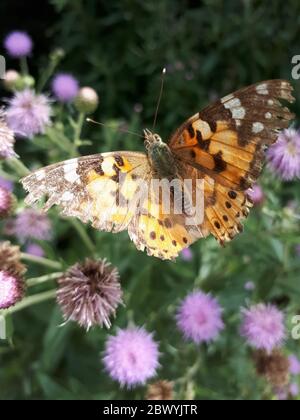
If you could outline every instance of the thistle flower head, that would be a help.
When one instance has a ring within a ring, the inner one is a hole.
[[[255,288],[255,283],[252,281],[250,280],[246,282],[244,286],[245,290],[249,291],[253,291]]]
[[[242,311],[243,319],[241,329],[241,334],[248,342],[252,347],[270,352],[276,347],[280,346],[285,338],[284,314],[273,305],[269,304],[259,304],[250,307],[249,309],[243,309]]]
[[[255,205],[259,205],[263,203],[264,199],[264,194],[262,189],[260,185],[256,184],[247,190],[247,194],[248,196],[254,204]]]
[[[173,383],[169,381],[165,380],[160,380],[158,381],[153,383],[148,386],[147,390],[146,399],[149,400],[173,400]]]
[[[254,355],[255,364],[258,375],[264,376],[271,385],[275,387],[282,388],[288,384],[289,378],[289,364],[288,359],[280,350],[276,349],[269,353],[264,350],[257,350]]]
[[[6,121],[6,117],[4,111],[0,109],[0,160],[17,156],[14,150],[14,144],[15,142],[14,135],[13,131],[9,128]]]
[[[179,308],[176,318],[178,327],[183,333],[186,339],[192,339],[195,343],[208,342],[215,340],[224,326],[221,316],[222,310],[217,300],[209,294],[206,294],[201,291],[196,291],[189,294],[182,302]]]
[[[300,392],[299,391],[299,387],[297,383],[291,383],[289,387],[289,392],[292,397],[296,397],[298,396]]]
[[[14,305],[23,298],[24,294],[24,283],[22,279],[17,276],[15,276],[8,272],[0,270],[0,309],[6,309]]]
[[[186,248],[181,251],[181,258],[185,261],[187,262],[192,260],[193,258],[193,253],[191,249],[190,248]]]
[[[300,361],[297,357],[296,355],[290,355],[289,358],[289,366],[291,375],[300,375]]]
[[[10,216],[11,213],[14,206],[14,198],[10,191],[4,188],[0,187],[0,219],[3,219],[9,216]]]
[[[0,270],[7,272],[15,276],[22,276],[26,272],[26,268],[21,262],[21,254],[20,249],[17,245],[13,245],[8,241],[0,242]]]
[[[43,249],[40,245],[33,243],[28,243],[25,250],[26,253],[37,257],[44,257],[45,253]]]
[[[270,147],[267,152],[267,158],[269,163],[269,167],[278,175],[284,180],[288,181],[300,177],[300,133],[293,129],[286,129],[279,134],[278,139],[275,144]]]
[[[8,179],[4,178],[0,176],[0,187],[7,190],[8,191],[12,192],[13,190],[13,182]]]
[[[117,332],[116,336],[109,337],[106,343],[105,354],[103,360],[106,370],[114,380],[118,381],[123,386],[131,387],[144,384],[149,379],[154,376],[159,365],[158,359],[159,357],[158,345],[153,339],[152,334],[148,333],[144,328],[138,328],[134,327],[121,330]]]
[[[9,229],[5,233],[16,236],[20,242],[24,242],[27,240],[35,239],[36,240],[49,240],[51,237],[51,224],[49,218],[42,212],[38,210],[34,209],[26,208],[18,214],[15,219],[8,221],[8,225]]]
[[[73,100],[77,95],[79,90],[79,85],[77,79],[76,79],[70,74],[65,73],[61,73],[56,75],[52,82],[52,90],[57,99],[62,102],[69,102]]]
[[[21,31],[13,31],[7,35],[4,41],[4,46],[7,52],[11,57],[15,58],[19,58],[24,57],[30,55],[33,46],[31,37],[25,32]]]
[[[13,98],[9,100],[9,105],[6,112],[6,117],[9,128],[19,135],[31,138],[37,134],[44,133],[45,129],[50,123],[51,110],[48,98],[44,95],[40,94],[35,94],[34,90],[26,89],[20,92],[16,92]]]
[[[68,271],[58,280],[59,286],[57,293],[57,301],[61,308],[65,321],[71,320],[75,321],[81,326],[87,329],[95,325],[106,326],[108,329],[111,325],[110,316],[115,316],[116,310],[119,304],[122,303],[122,292],[119,281],[119,273],[113,266],[104,259],[96,261],[88,259],[83,263],[78,263],[68,269]]]

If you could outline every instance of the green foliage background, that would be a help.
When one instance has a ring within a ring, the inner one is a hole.
[[[264,206],[253,210],[245,225],[245,232],[222,250],[212,237],[192,245],[194,256],[192,261],[163,262],[137,251],[126,234],[112,235],[85,228],[96,247],[92,250],[83,245],[71,222],[60,217],[55,209],[50,212],[53,228],[53,241],[44,245],[49,259],[61,261],[65,267],[87,256],[107,257],[120,271],[126,306],[119,309],[111,331],[94,329],[87,333],[72,323],[60,327],[62,318],[56,305],[51,301],[29,307],[13,316],[13,340],[0,343],[0,399],[139,399],[145,396],[145,387],[130,391],[120,389],[103,371],[101,356],[107,335],[133,322],[155,332],[155,338],[160,342],[161,366],[157,377],[175,381],[176,398],[217,399],[251,399],[274,398],[268,385],[255,374],[250,352],[239,335],[240,307],[255,302],[275,302],[286,314],[288,331],[291,331],[291,317],[300,312],[300,258],[295,256],[295,245],[299,243],[299,209],[300,191],[298,182],[283,183],[265,170],[261,181],[266,197]],[[165,139],[185,119],[214,99],[248,84],[270,78],[284,78],[291,80],[291,57],[299,52],[300,3],[296,0],[266,2],[255,0],[234,1],[124,0],[107,2],[103,0],[50,0],[48,4],[49,14],[43,12],[42,19],[17,18],[17,4],[13,2],[15,10],[8,1],[1,2],[1,14],[6,31],[20,27],[33,34],[37,48],[30,67],[36,78],[47,67],[48,53],[56,47],[64,48],[66,54],[58,70],[71,71],[83,85],[90,85],[100,94],[101,103],[94,117],[110,124],[124,123],[136,131],[151,126],[162,67],[167,66],[168,72],[163,99],[161,105],[157,130]],[[223,307],[226,329],[216,343],[201,347],[185,342],[175,328],[174,314],[180,300],[197,286],[218,296]],[[79,151],[83,154],[102,151],[143,149],[142,142],[131,136],[92,126],[84,126],[84,138],[92,140],[92,147],[82,147]],[[26,165],[33,168],[70,157],[70,151],[59,150],[48,136],[17,144],[17,151]],[[70,136],[69,116],[77,118],[73,109],[56,109],[57,121],[64,121],[64,135]],[[49,269],[29,263],[28,278],[49,273]],[[300,355],[299,342],[287,338],[284,351]],[[297,101],[293,110],[299,115],[299,82],[293,81]],[[256,283],[254,292],[245,291],[244,285],[249,279]],[[55,123],[52,135],[61,135],[63,128]],[[17,186],[19,205],[23,205],[24,192]],[[33,293],[49,289],[48,284],[34,288]],[[142,104],[143,112],[134,112],[135,104]],[[294,211],[286,206],[294,200]],[[16,62],[9,62],[9,67],[16,67]]]

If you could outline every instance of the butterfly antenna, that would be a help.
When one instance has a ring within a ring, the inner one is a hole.
[[[152,129],[153,131],[156,125],[157,117],[160,104],[162,96],[164,84],[164,80],[166,72],[166,68],[163,68],[161,76],[161,83],[159,95],[156,107]]]
[[[111,126],[94,120],[90,118],[86,118],[86,120],[87,122],[102,126],[108,128],[113,129],[117,131],[134,135],[139,137],[143,138],[145,137],[137,133],[124,129],[121,127]]]

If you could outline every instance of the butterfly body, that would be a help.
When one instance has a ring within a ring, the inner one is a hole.
[[[177,167],[175,157],[167,144],[163,142],[161,138],[158,134],[154,133],[147,129],[144,130],[145,140],[145,146],[150,164],[151,168],[158,178],[165,178],[170,179],[174,178],[177,174]]]
[[[291,84],[284,80],[268,80],[241,89],[222,98],[191,117],[176,130],[167,143],[163,142],[159,135],[144,129],[146,153],[125,151],[109,152],[73,159],[43,168],[22,179],[23,186],[29,193],[26,202],[31,205],[46,195],[48,199],[44,207],[46,211],[55,204],[60,206],[63,215],[77,217],[84,222],[90,222],[95,229],[117,232],[127,229],[129,236],[139,250],[146,250],[148,254],[163,259],[175,259],[181,250],[199,239],[212,234],[221,245],[231,240],[243,229],[242,222],[248,215],[252,205],[246,190],[255,183],[262,170],[265,149],[276,141],[280,129],[287,128],[293,115],[280,101],[294,102]],[[192,180],[192,188],[182,200],[174,199],[174,186],[171,187],[171,207],[166,206],[164,197],[153,188],[153,183],[156,179],[177,182],[180,188],[187,180]],[[186,209],[201,210],[202,218],[188,218]],[[173,204],[178,201],[183,201],[182,212],[175,211]],[[147,194],[140,196],[141,186],[146,186]],[[201,186],[202,200],[198,200],[199,185]]]

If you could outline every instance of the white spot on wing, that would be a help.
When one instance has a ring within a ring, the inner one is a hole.
[[[264,83],[257,85],[256,88],[257,93],[263,95],[268,95],[269,91],[268,92],[267,84],[265,83]]]
[[[232,117],[235,119],[243,119],[245,116],[246,112],[244,107],[239,107],[231,109]]]
[[[234,119],[243,119],[246,113],[246,112],[245,108],[241,106],[241,100],[240,102],[239,98],[233,98],[228,101],[229,102],[224,103],[224,107],[227,109],[229,109]]]
[[[72,183],[76,182],[79,178],[79,176],[76,171],[78,166],[78,164],[77,159],[75,159],[71,161],[64,165],[64,177],[67,181]]]
[[[110,158],[105,158],[101,165],[104,172],[106,176],[111,176],[115,174],[115,170],[113,168],[114,160]]]
[[[64,201],[69,201],[73,199],[74,198],[74,194],[68,191],[65,191],[62,196],[61,199]]]
[[[254,133],[258,133],[264,130],[264,125],[262,123],[258,122],[254,122],[252,125],[252,132]]]
[[[224,102],[224,107],[231,110],[232,108],[239,107],[241,104],[240,100],[238,98],[234,98],[234,96],[232,99],[225,103]]]
[[[265,113],[265,118],[267,119],[271,119],[272,118],[272,114],[270,112],[266,112],[268,113]]]
[[[43,180],[45,177],[45,171],[43,170],[39,170],[41,171],[37,171],[35,175],[36,175],[36,179],[39,181]]]

